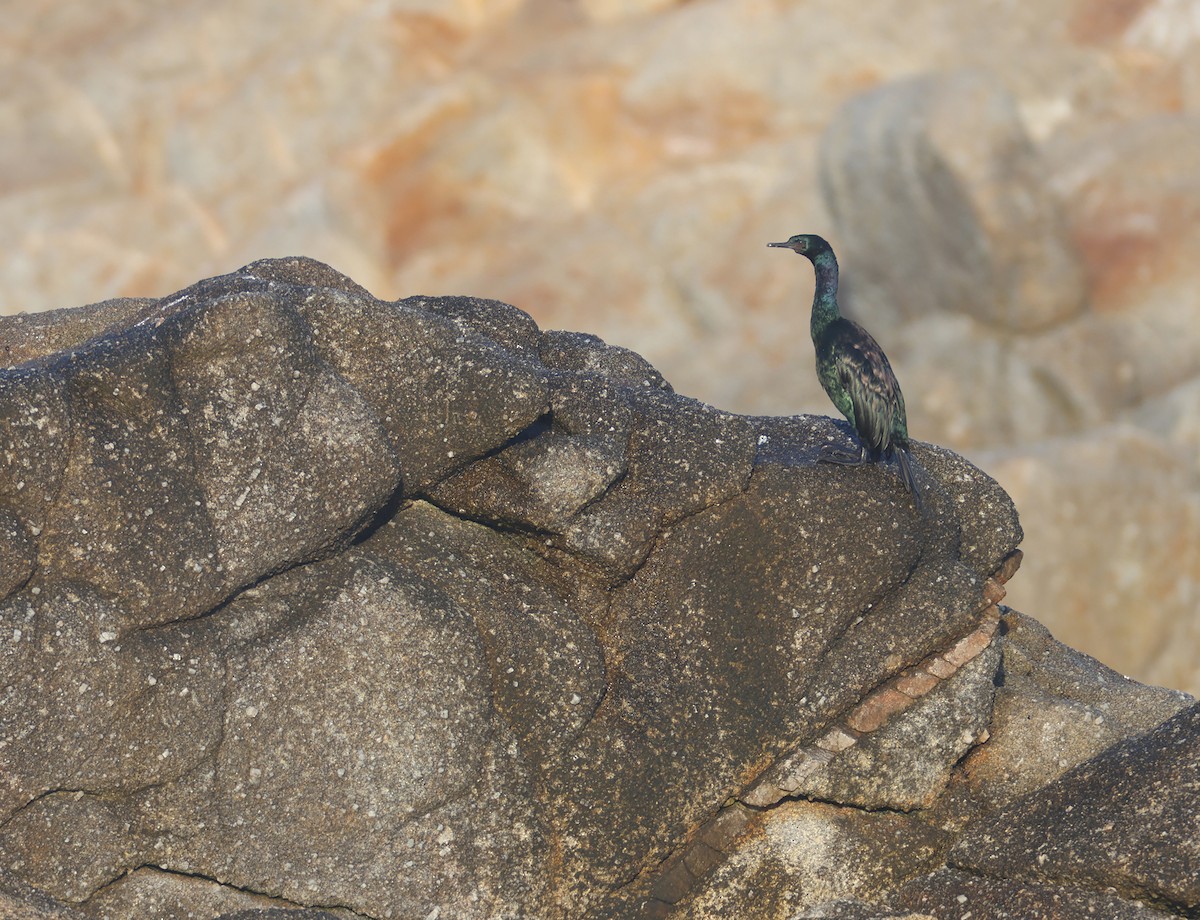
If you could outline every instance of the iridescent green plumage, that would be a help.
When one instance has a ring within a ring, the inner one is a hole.
[[[816,279],[811,321],[811,333],[815,348],[818,379],[831,400],[853,426],[860,440],[858,455],[833,447],[826,447],[821,459],[831,462],[852,464],[896,458],[905,485],[920,508],[920,491],[915,480],[908,451],[908,435],[903,395],[887,357],[873,337],[857,323],[842,316],[837,305],[838,267],[832,248],[822,237],[810,234],[800,234],[770,246],[790,249],[806,257],[813,263]]]

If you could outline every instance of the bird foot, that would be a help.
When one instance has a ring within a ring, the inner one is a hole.
[[[840,465],[862,465],[867,462],[867,452],[861,445],[857,451],[848,450],[832,444],[826,444],[822,446],[818,459],[821,462],[830,463]]]

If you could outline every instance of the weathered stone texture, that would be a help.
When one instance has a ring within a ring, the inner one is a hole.
[[[209,880],[186,874],[167,872],[147,867],[134,870],[103,889],[88,901],[87,908],[92,916],[163,918],[186,917],[210,917],[222,920],[281,920],[333,920],[333,915],[321,911],[309,910],[259,895],[251,894],[228,885],[215,885]]]
[[[937,918],[969,916],[981,920],[1088,920],[1101,916],[1109,920],[1166,920],[1173,915],[1154,910],[1139,902],[1123,900],[1107,892],[1089,890],[1061,884],[1049,885],[983,877],[951,869],[943,869],[905,885],[894,899],[897,903]]]
[[[1200,756],[1196,755],[1200,734],[1200,707],[1193,705],[1145,734],[1121,742],[1008,807],[971,825],[949,856],[952,864],[981,874],[1112,890],[1129,899],[1146,899],[1185,914],[1200,906],[1200,834],[1196,819],[1200,789]]]
[[[902,815],[870,812],[805,801],[788,802],[760,817],[751,837],[713,874],[702,892],[687,902],[676,916],[686,919],[742,916],[791,918],[800,910],[833,898],[863,896],[889,889],[905,879],[939,864],[946,841],[941,831]]]
[[[821,445],[849,437],[844,425],[821,417],[759,418],[726,413],[677,394],[642,357],[589,336],[543,332],[515,307],[467,297],[379,301],[339,273],[310,259],[262,261],[155,302],[121,303],[45,321],[72,345],[0,372],[0,417],[9,419],[0,474],[0,757],[0,866],[13,874],[15,902],[47,916],[205,918],[325,909],[340,917],[566,918],[753,917],[778,920],[846,898],[876,901],[944,867],[946,853],[1024,795],[1038,796],[1057,772],[1167,719],[1189,699],[1121,680],[998,603],[1020,559],[1017,513],[995,481],[947,450],[915,446],[929,501],[918,512],[890,467],[819,465]],[[1191,905],[1177,859],[1143,885],[1173,904]],[[1148,792],[1150,806],[1177,807],[1165,781]],[[1053,731],[1022,718],[1048,701]],[[19,345],[30,331],[20,319],[0,326]],[[1105,878],[1074,877],[1089,898]]]
[[[933,915],[921,912],[914,912],[902,909],[892,910],[853,898],[838,898],[797,913],[791,920],[936,920]]]

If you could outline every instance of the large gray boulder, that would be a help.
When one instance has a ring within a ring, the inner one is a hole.
[[[988,476],[950,452],[917,444],[926,508],[919,512],[891,468],[818,465],[820,446],[849,436],[845,425],[822,417],[756,418],[725,413],[677,394],[640,356],[577,333],[544,333],[515,307],[470,297],[380,301],[324,264],[291,259],[259,262],[161,300],[118,301],[37,317],[0,318],[0,525],[0,893],[30,916],[250,918],[309,907],[348,917],[488,918],[910,916],[950,884],[1068,885],[1081,904],[1128,903],[1147,892],[1168,909],[1194,909],[1185,874],[1195,831],[1155,875],[1135,874],[1112,895],[1113,873],[1079,866],[1100,859],[1065,834],[1053,855],[1066,868],[1047,881],[1017,855],[962,849],[970,839],[996,839],[989,823],[1039,793],[1065,808],[1112,773],[1069,785],[1070,768],[1171,718],[1189,699],[1122,680],[998,604],[1019,561],[1020,528],[1011,501]],[[1164,778],[1129,806],[1189,813],[1195,788],[1173,785]],[[1129,837],[1148,860],[1155,843]],[[1120,756],[1154,760],[1150,746]]]

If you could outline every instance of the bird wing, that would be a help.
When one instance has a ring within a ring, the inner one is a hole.
[[[854,409],[854,423],[860,438],[867,447],[877,452],[887,452],[897,440],[897,434],[902,440],[906,435],[905,407],[899,385],[886,356],[874,338],[859,325],[848,319],[838,325],[834,351],[838,375]]]

